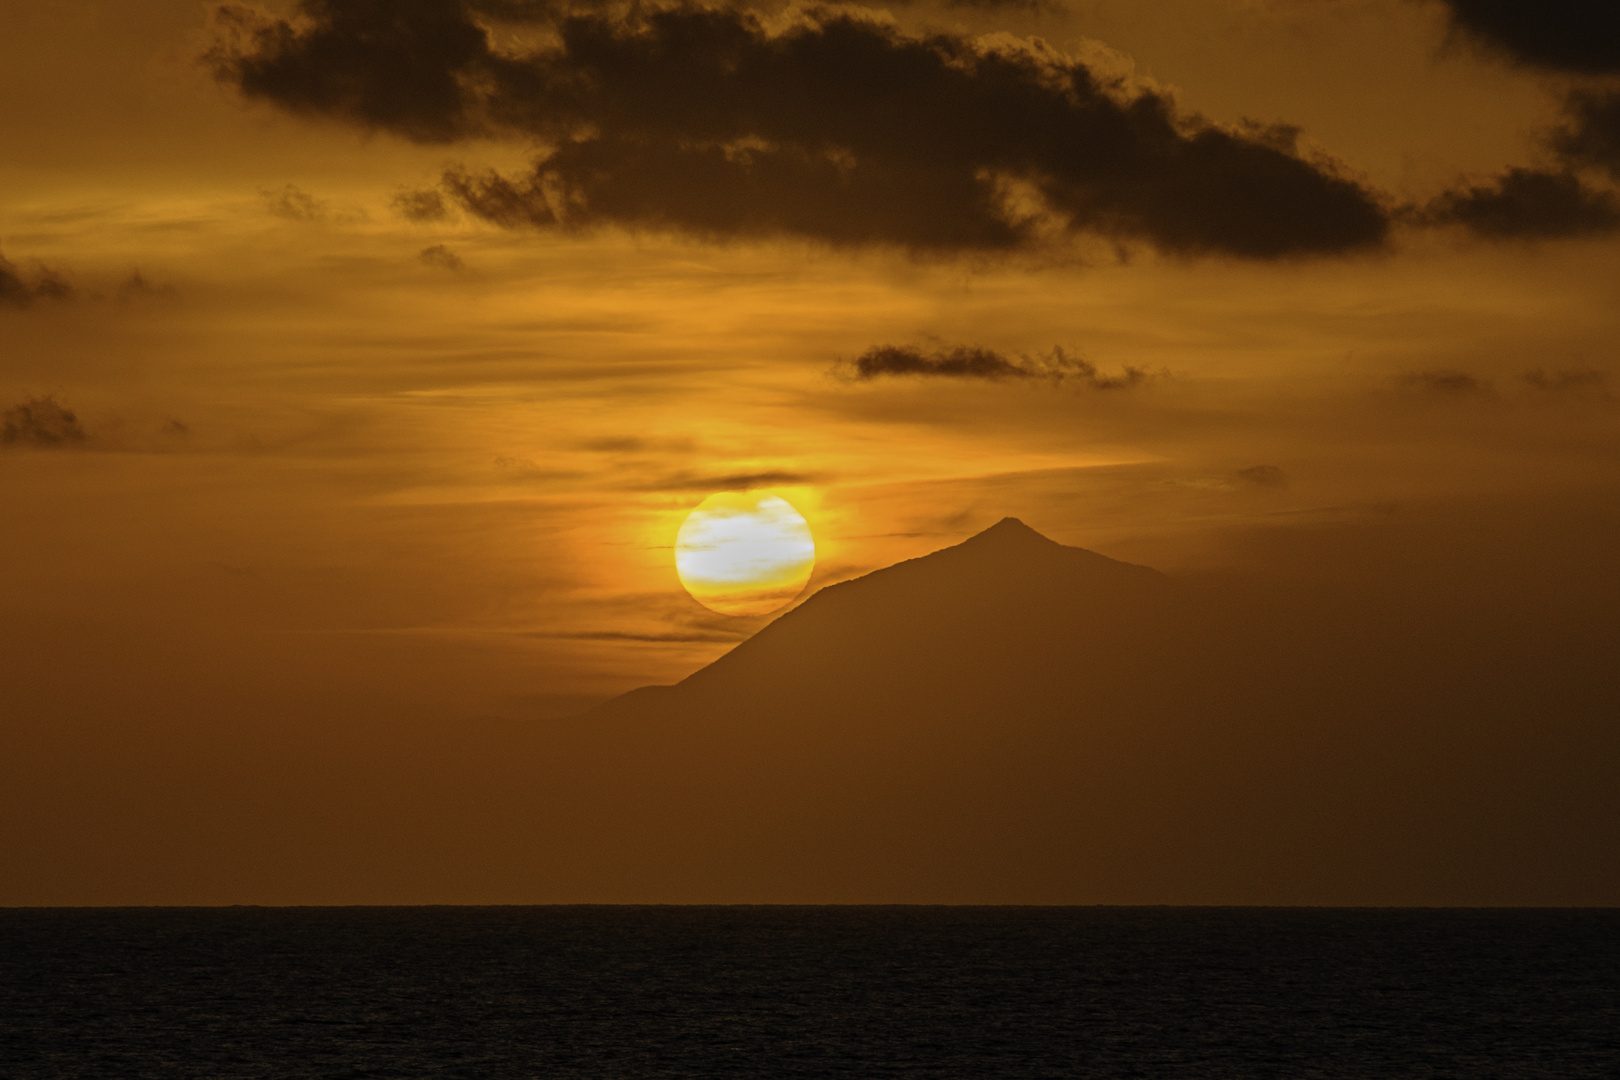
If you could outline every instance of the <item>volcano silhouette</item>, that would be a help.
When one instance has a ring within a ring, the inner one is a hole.
[[[550,829],[548,872],[600,897],[651,896],[677,901],[867,902],[1414,903],[1490,892],[1501,865],[1528,881],[1538,858],[1528,837],[1558,829],[1568,815],[1545,810],[1559,765],[1525,739],[1557,695],[1550,675],[1529,673],[1439,606],[1402,597],[1383,607],[1183,585],[1155,571],[1054,542],[1011,517],[958,545],[824,588],[719,659],[674,686],[642,688],[545,730],[543,744],[510,751],[532,763],[531,781]]]

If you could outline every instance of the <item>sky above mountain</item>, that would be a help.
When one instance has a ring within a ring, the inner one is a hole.
[[[1012,514],[1054,538],[1197,582],[1291,583],[1329,602],[1423,591],[1567,613],[1568,647],[1596,640],[1588,595],[1611,595],[1619,475],[1620,59],[1612,5],[1481,0],[920,0],[883,7],[554,3],[537,0],[324,0],[256,5],[163,0],[54,0],[0,8],[0,327],[0,607],[5,623],[4,768],[60,777],[117,775],[123,748],[161,742],[167,755],[119,781],[73,788],[72,814],[156,821],[160,791],[206,791],[221,727],[262,750],[265,800],[301,745],[559,717],[633,687],[683,678],[765,625],[699,607],[676,581],[672,547],[684,514],[713,492],[770,489],[806,515],[817,545],[813,590],[956,542]],[[8,830],[67,811],[8,783]],[[423,765],[403,758],[376,775],[392,791]]]

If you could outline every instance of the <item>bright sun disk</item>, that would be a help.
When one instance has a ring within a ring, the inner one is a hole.
[[[712,494],[688,515],[678,533],[675,548],[676,568],[683,586],[700,604],[727,615],[758,615],[777,610],[797,597],[809,580],[815,561],[815,543],[806,519],[781,497],[765,492]]]

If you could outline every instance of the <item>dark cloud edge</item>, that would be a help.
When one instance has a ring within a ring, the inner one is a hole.
[[[1440,194],[1426,204],[1404,208],[1398,214],[1406,223],[1419,227],[1460,226],[1481,238],[1503,241],[1555,240],[1607,235],[1620,230],[1620,201],[1611,190],[1590,186],[1575,168],[1541,168],[1512,167],[1483,183],[1464,183]]]

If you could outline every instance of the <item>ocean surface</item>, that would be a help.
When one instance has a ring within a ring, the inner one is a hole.
[[[286,1077],[627,1078],[696,1077],[1119,1078],[1620,1078],[1620,910],[1495,910],[853,907],[508,907],[482,908],[0,909],[0,1077],[184,1078]]]

